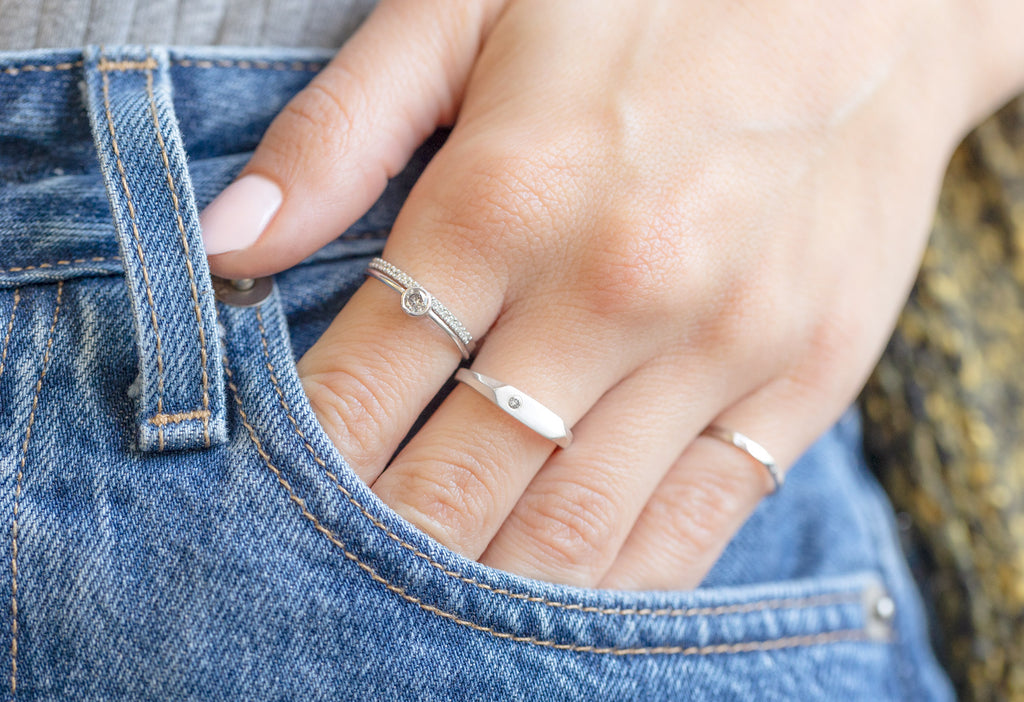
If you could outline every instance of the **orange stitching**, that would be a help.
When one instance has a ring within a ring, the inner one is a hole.
[[[69,70],[75,68],[80,68],[83,64],[82,60],[68,63],[61,63],[53,65],[26,65],[9,67],[2,70],[1,72],[8,75],[14,76],[20,73],[37,72],[48,72]]]
[[[209,410],[197,410],[193,411],[173,414],[158,414],[148,419],[148,422],[161,427],[168,424],[180,423],[191,420],[202,419],[206,425],[211,414]]]
[[[261,311],[257,308],[256,313],[266,365],[279,400],[294,430],[313,459],[324,471],[334,485],[361,514],[393,541],[444,574],[472,586],[506,597],[556,608],[603,615],[689,617],[747,613],[775,609],[805,608],[857,603],[861,601],[861,594],[857,592],[834,593],[798,598],[784,598],[741,604],[711,607],[677,608],[604,608],[584,605],[577,603],[566,603],[495,587],[448,568],[399,536],[365,508],[339,480],[307,440],[293,415],[280,387],[275,370],[270,360],[265,328],[262,319]]]
[[[180,208],[179,200],[160,126],[153,88],[153,71],[146,70],[146,89],[150,104],[152,118],[164,166],[184,253],[188,273],[194,312],[198,326],[202,372],[203,404],[203,430],[205,446],[210,447],[209,416],[209,382],[207,366],[208,361],[204,323],[200,310],[194,269],[190,257],[190,250]],[[147,60],[152,60],[150,56]]]
[[[158,399],[157,408],[159,414],[163,412],[164,371],[163,362],[162,344],[148,270],[145,261],[134,207],[119,149],[109,99],[109,82],[107,72],[101,72],[105,112],[109,131],[123,190],[125,194],[137,251],[142,269],[150,311],[151,320],[156,338],[158,377]],[[158,432],[159,450],[164,451],[164,438],[162,426]]]
[[[158,68],[158,63],[151,57],[147,57],[146,61],[111,61],[102,56],[97,65],[97,69],[101,72],[125,72],[141,70],[149,71]]]
[[[32,265],[14,267],[0,270],[0,274],[23,272],[41,269],[47,269],[62,266],[95,262],[101,262],[109,260],[121,260],[121,256],[112,256],[108,257],[98,257],[60,260],[55,262],[50,262]]]
[[[14,499],[12,534],[12,598],[11,609],[12,613],[11,676],[11,692],[13,697],[16,691],[17,677],[18,630],[17,578],[18,574],[17,562],[18,550],[18,522],[20,499],[22,488],[23,471],[26,463],[27,453],[41,390],[48,368],[55,330],[62,302],[63,281],[59,281],[54,312],[45,348],[41,371],[36,385],[25,435],[21,451],[21,457],[16,478],[16,487]]]
[[[0,353],[0,378],[2,378],[5,366],[8,350],[8,346],[11,336],[14,322],[20,299],[20,289],[15,289],[12,309],[5,336],[2,349]]]
[[[867,641],[867,633],[861,629],[845,629],[813,635],[785,637],[770,640],[701,646],[669,646],[622,648],[569,644],[499,631],[461,618],[456,615],[429,604],[410,594],[403,588],[390,582],[348,549],[342,540],[332,531],[323,525],[315,515],[310,512],[303,499],[298,496],[264,449],[244,410],[226,355],[223,360],[228,386],[232,393],[241,419],[258,454],[288,494],[289,500],[298,507],[302,515],[322,535],[341,550],[346,559],[351,561],[374,580],[401,598],[425,611],[458,624],[500,639],[529,644],[556,650],[621,656],[630,655],[681,655],[685,656],[723,654],[776,650],[786,648],[845,642]]]

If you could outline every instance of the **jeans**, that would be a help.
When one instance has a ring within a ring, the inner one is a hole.
[[[0,661],[12,699],[683,700],[948,700],[953,696],[930,651],[920,599],[900,553],[891,508],[863,462],[858,418],[852,410],[796,463],[780,493],[765,499],[697,590],[671,592],[619,592],[563,587],[495,571],[450,552],[398,517],[359,481],[317,423],[293,362],[311,345],[358,285],[418,174],[444,139],[433,137],[364,217],[336,240],[241,306],[214,290],[199,236],[197,212],[233,179],[273,117],[328,59],[322,52],[109,47],[0,55],[0,516],[7,534],[0,551]]]

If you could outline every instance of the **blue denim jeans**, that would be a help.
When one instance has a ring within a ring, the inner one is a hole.
[[[21,699],[681,700],[947,700],[953,695],[929,648],[921,604],[899,550],[890,507],[863,463],[857,415],[851,411],[805,454],[779,493],[765,500],[696,591],[620,592],[562,587],[495,571],[450,552],[399,518],[359,481],[319,426],[297,378],[294,360],[311,345],[363,279],[367,259],[380,251],[397,210],[444,135],[431,139],[362,220],[303,264],[279,275],[269,296],[248,308],[217,301],[199,236],[197,214],[238,172],[276,112],[311,78],[328,56],[306,52],[116,48],[0,54],[0,519],[7,535],[0,548],[0,665],[10,698]]]

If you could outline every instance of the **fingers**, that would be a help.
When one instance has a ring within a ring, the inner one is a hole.
[[[229,277],[251,277],[273,273],[295,264],[346,229],[379,197],[389,179],[403,168],[414,150],[440,123],[452,121],[482,37],[499,2],[442,2],[438,0],[384,0],[331,62],[305,89],[295,96],[273,122],[241,176],[202,212],[203,235],[213,272]]]
[[[460,384],[372,486],[375,492],[398,513],[443,544],[471,558],[477,558],[505,520],[535,474],[555,449],[555,444],[525,426],[474,389]],[[609,361],[600,337],[588,348],[575,346],[585,327],[593,339],[595,326],[580,320],[572,321],[568,310],[549,312],[546,324],[536,322],[537,315],[524,315],[522,322],[501,320],[488,336],[472,368],[516,388],[559,415],[570,427],[578,421],[636,360],[623,355]]]
[[[612,563],[648,499],[706,417],[714,411],[712,395],[723,390],[696,395],[665,391],[679,382],[673,369],[644,367],[609,391],[575,428],[576,441],[568,451],[556,452],[538,473],[480,559],[489,566],[543,580],[590,587],[600,581]]]
[[[689,446],[655,490],[600,586],[616,589],[688,589],[698,586],[737,531],[775,486],[767,468],[745,452],[717,438],[700,436]],[[784,380],[777,380],[739,402],[716,418],[713,423],[748,435],[769,451],[783,472],[839,415],[822,410],[822,403],[809,401],[820,396]]]
[[[331,325],[297,365],[301,379],[322,426],[361,479],[372,485],[421,413],[458,366],[461,356],[455,344],[426,317],[412,318],[401,311],[400,294],[377,279],[368,279],[348,302]],[[491,264],[497,259],[477,245],[487,225],[481,223],[477,209],[453,218],[448,203],[457,200],[466,189],[458,161],[450,155],[457,138],[458,129],[432,161],[411,192],[394,225],[382,258],[400,268],[443,304],[477,340],[486,333],[504,309],[509,288],[509,274]]]
[[[306,393],[323,427],[358,476],[369,484],[381,473],[416,419],[457,367],[462,357],[452,340],[427,317],[411,317],[401,310],[401,294],[372,277],[360,287],[321,337],[297,364]],[[482,282],[472,283],[473,278],[451,256],[440,258],[426,254],[397,254],[390,259],[439,300],[476,337],[488,328],[497,316],[504,290],[498,286],[489,297],[474,294]]]

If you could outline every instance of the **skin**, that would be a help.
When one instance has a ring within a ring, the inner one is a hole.
[[[567,420],[577,439],[561,451],[461,384],[396,458],[391,457],[419,413],[460,363],[456,347],[432,325],[404,316],[393,291],[369,279],[298,365],[305,389],[325,429],[355,471],[398,513],[446,546],[493,567],[559,583],[618,588],[684,588],[696,586],[772,484],[764,468],[733,447],[698,435],[712,422],[739,430],[763,444],[785,468],[849,406],[879,356],[915,274],[946,162],[964,132],[1024,84],[1024,50],[1013,28],[1024,26],[1024,9],[1017,0],[902,0],[876,3],[650,0],[385,0],[333,62],[277,117],[245,170],[276,182],[284,202],[258,241],[247,249],[210,257],[214,273],[231,277],[265,275],[295,264],[344,230],[365,211],[422,140],[439,125],[455,124],[451,137],[420,179],[397,219],[382,256],[415,276],[482,340],[471,367],[524,390]]]

